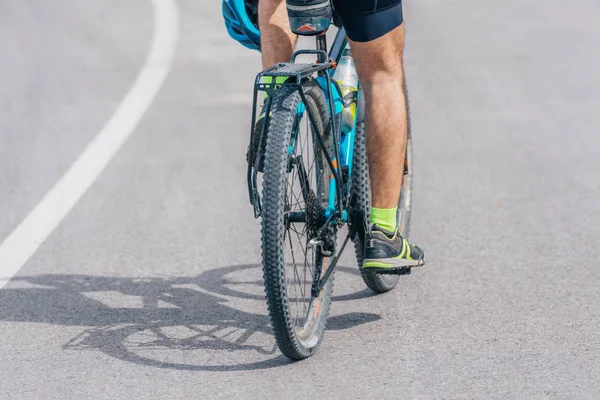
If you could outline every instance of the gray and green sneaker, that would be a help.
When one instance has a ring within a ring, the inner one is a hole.
[[[425,264],[423,250],[417,246],[408,242],[398,231],[394,232],[387,231],[375,224],[371,224],[366,234],[365,241],[364,257],[362,268],[371,270],[375,272],[393,273],[395,271],[401,272],[411,267],[419,267]]]

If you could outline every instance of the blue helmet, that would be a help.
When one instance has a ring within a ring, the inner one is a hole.
[[[222,12],[225,20],[225,24],[228,32],[231,37],[249,49],[260,50],[260,32],[257,25],[258,17],[258,0],[223,0],[222,5]]]

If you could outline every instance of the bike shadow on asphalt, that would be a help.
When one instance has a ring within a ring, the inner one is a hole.
[[[0,293],[0,321],[19,322],[34,322],[56,325],[85,327],[83,331],[61,347],[69,351],[97,351],[120,360],[146,366],[180,370],[223,371],[255,370],[282,366],[292,363],[276,349],[266,310],[260,265],[236,265],[209,270],[195,277],[134,278],[81,275],[46,275],[15,277]],[[328,330],[344,330],[382,319],[378,314],[351,312],[329,318]],[[371,292],[365,290],[333,297],[334,302],[354,300],[372,296]],[[340,267],[338,272],[358,274],[356,268]]]

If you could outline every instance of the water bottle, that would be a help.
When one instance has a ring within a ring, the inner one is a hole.
[[[342,92],[343,104],[341,128],[342,133],[346,134],[354,128],[354,124],[358,103],[358,77],[353,59],[349,48],[346,48],[338,64],[333,77],[338,83]]]

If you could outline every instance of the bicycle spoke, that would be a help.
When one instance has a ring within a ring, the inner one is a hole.
[[[288,229],[288,234],[291,250],[292,258],[292,262],[294,266],[295,264],[295,258],[293,248],[293,244],[291,238],[291,236]],[[296,285],[294,285],[294,296],[296,300],[296,310],[298,309],[297,306],[298,295]],[[289,277],[289,282],[286,278],[286,287],[287,285],[288,289],[292,282],[293,277]],[[295,316],[293,319],[295,326],[295,323],[297,319]]]
[[[303,245],[303,240],[301,236],[293,225],[291,225],[287,232],[290,250],[286,255],[286,259],[291,252],[292,260],[293,275],[286,279],[288,288],[290,286],[294,286],[294,292],[296,311],[294,318],[295,325],[299,319],[300,310],[302,309],[302,313],[307,317],[308,310],[306,305],[309,299],[307,297],[306,278],[301,280],[301,275],[298,269],[299,263],[296,256],[295,248],[290,231],[294,231],[297,238],[297,242],[302,252],[304,271],[303,275],[306,277],[306,265],[307,253],[305,248]],[[307,231],[303,228],[303,232]]]

